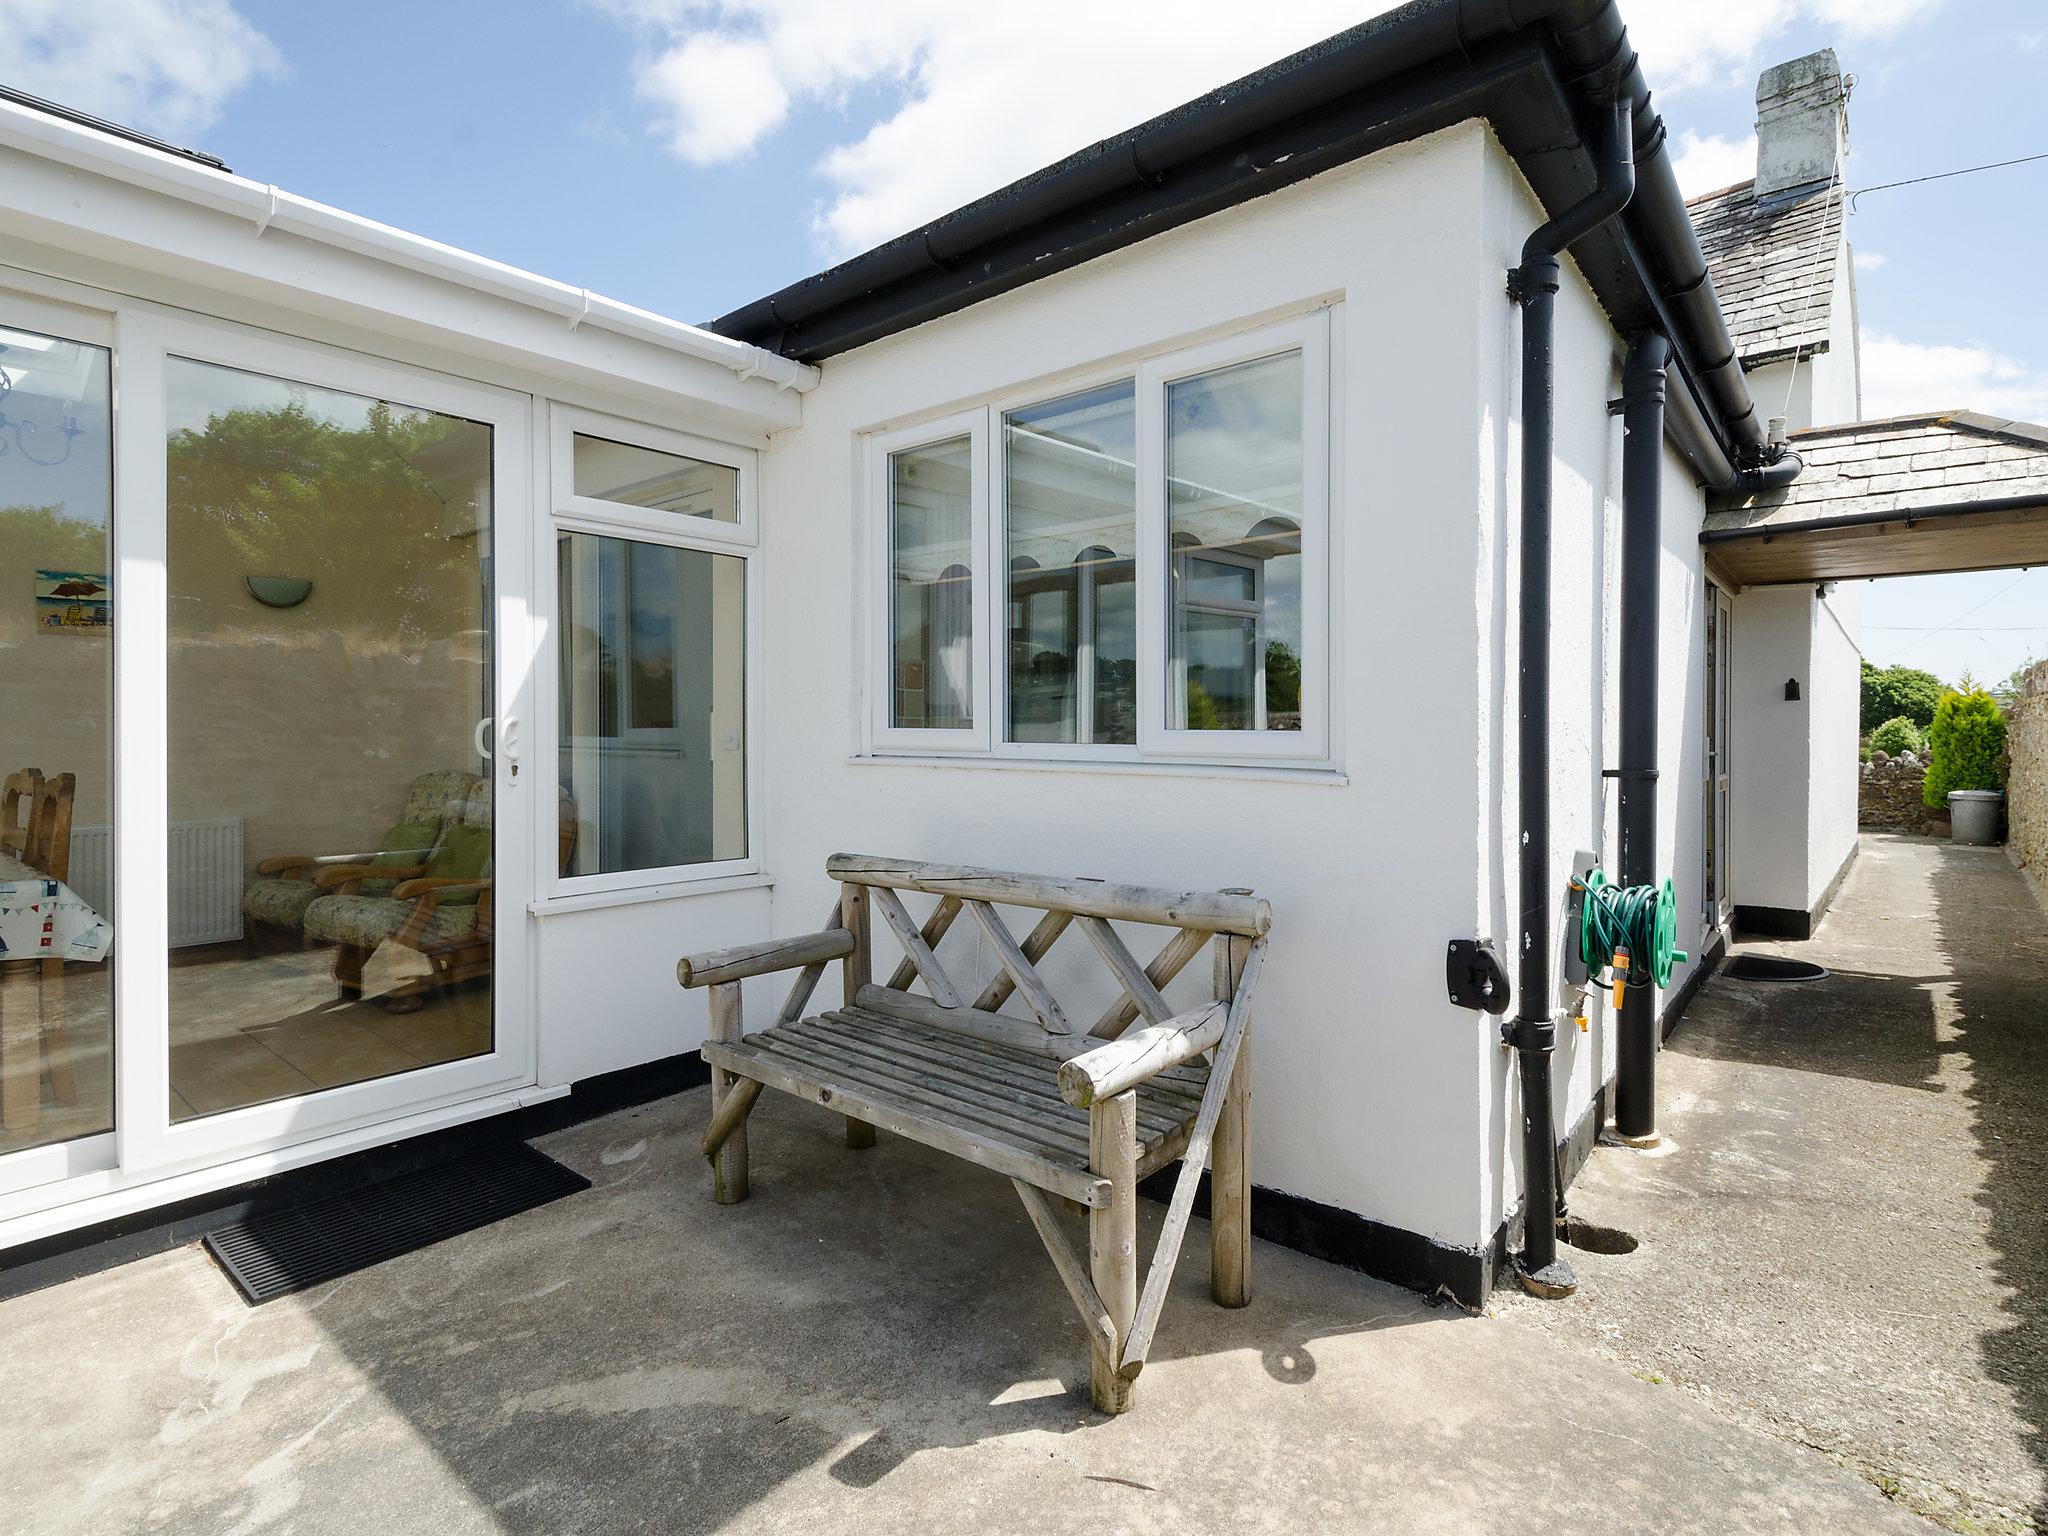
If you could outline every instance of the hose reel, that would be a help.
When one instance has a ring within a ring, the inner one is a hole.
[[[1611,973],[1614,1006],[1620,1008],[1627,985],[1668,987],[1675,964],[1689,961],[1689,955],[1676,947],[1677,917],[1675,890],[1669,878],[1659,885],[1619,886],[1610,883],[1603,870],[1596,866],[1570,881],[1576,942],[1571,952],[1585,972],[1572,980],[1588,982],[1605,970]]]

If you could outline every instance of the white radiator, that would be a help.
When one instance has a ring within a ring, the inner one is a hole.
[[[242,820],[238,817],[214,817],[171,823],[168,830],[169,943],[172,948],[237,940],[243,936],[242,894],[244,863]],[[109,919],[113,918],[110,827],[88,826],[73,828],[69,884],[83,900]]]

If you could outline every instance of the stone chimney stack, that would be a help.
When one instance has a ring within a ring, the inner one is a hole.
[[[1756,94],[1758,157],[1754,194],[1759,201],[1828,182],[1847,148],[1846,87],[1833,49],[1824,49],[1766,70],[1760,78]]]

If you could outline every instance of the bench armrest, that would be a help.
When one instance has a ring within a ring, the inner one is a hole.
[[[782,970],[823,963],[851,955],[856,944],[852,935],[843,930],[829,930],[783,940],[745,945],[683,957],[677,963],[677,980],[685,988],[709,986]]]
[[[1132,1088],[1163,1071],[1186,1063],[1215,1047],[1222,1038],[1229,1011],[1227,1003],[1215,1002],[1157,1024],[1134,1030],[1064,1062],[1057,1073],[1062,1097],[1076,1108],[1086,1108]]]

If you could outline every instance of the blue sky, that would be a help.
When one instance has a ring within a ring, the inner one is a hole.
[[[1220,0],[1043,0],[1033,7],[962,7],[950,0],[495,0],[351,0],[12,0],[0,44],[0,78],[217,153],[242,174],[682,318],[702,321],[1384,6],[1312,0],[1263,9]],[[1852,75],[1850,186],[1867,186],[2048,150],[2048,11],[2032,0],[1625,0],[1623,8],[1694,188],[1747,175],[1755,77],[1761,66],[1831,43]],[[2048,315],[2035,272],[2048,227],[2048,161],[1870,195],[1853,216],[1869,413],[1957,405],[2048,421]],[[1999,573],[1874,584],[1865,650],[1954,674],[2000,677],[2029,655],[2048,655],[2048,577]]]

